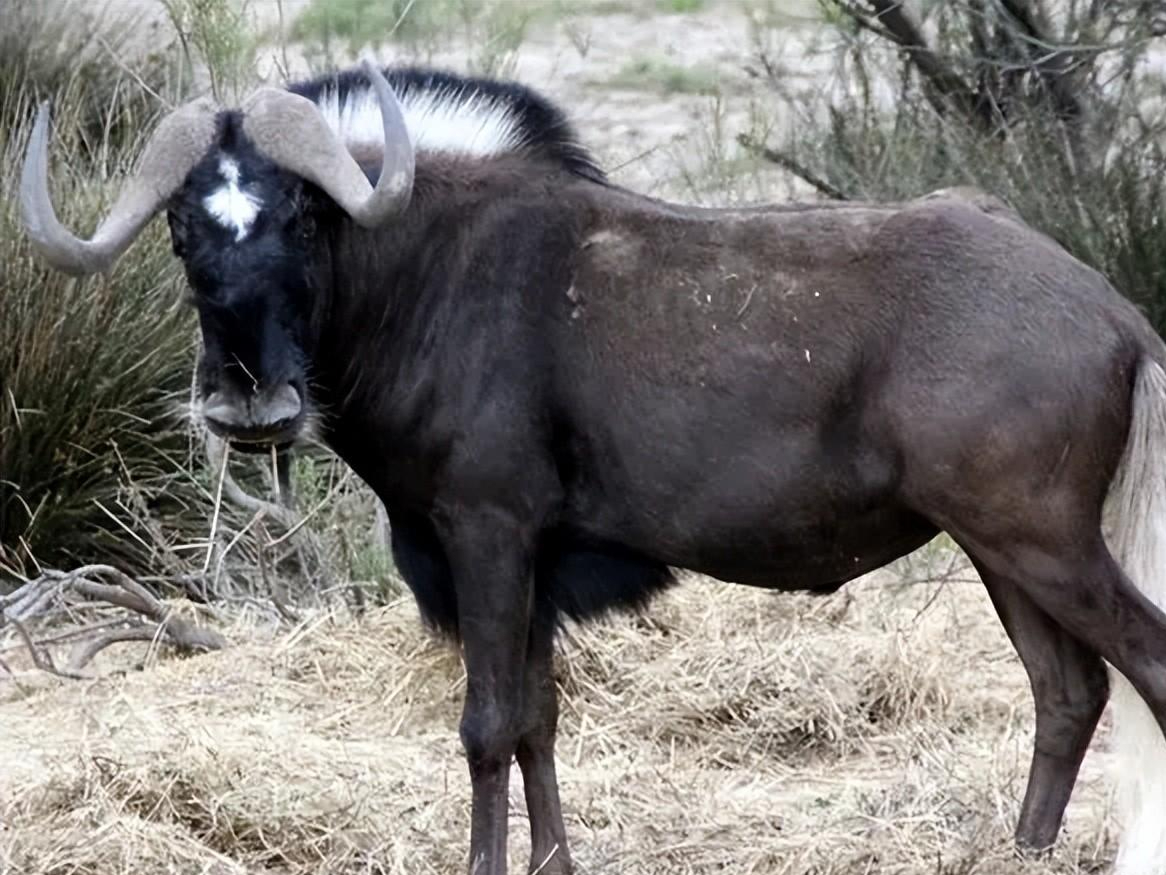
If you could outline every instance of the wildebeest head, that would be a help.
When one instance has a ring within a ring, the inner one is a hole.
[[[390,85],[374,66],[364,66],[379,103],[385,143],[380,175],[374,187],[311,101],[278,88],[260,88],[235,112],[223,112],[208,100],[197,100],[172,112],[158,126],[146,146],[138,174],[128,181],[107,217],[89,240],[78,239],[58,222],[48,194],[48,107],[42,105],[26,155],[21,188],[22,217],[30,238],[46,260],[61,270],[81,275],[108,269],[158,210],[167,209],[174,251],[183,262],[199,315],[203,341],[198,377],[202,415],[210,430],[239,444],[288,444],[301,429],[309,410],[307,328],[313,303],[314,203],[325,195],[361,226],[372,228],[400,213],[410,199],[415,158],[399,104]]]

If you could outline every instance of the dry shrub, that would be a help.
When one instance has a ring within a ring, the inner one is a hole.
[[[1118,289],[1142,306],[1160,331],[1166,328],[1166,242],[1161,223],[1166,199],[1166,100],[1158,53],[1166,19],[1161,3],[1142,0],[1066,0],[1055,4],[956,0],[940,3],[819,0],[837,60],[833,75],[823,72],[802,94],[794,94],[782,68],[767,58],[775,27],[759,25],[757,52],[774,113],[791,120],[781,135],[785,146],[766,155],[832,197],[857,200],[902,200],[948,186],[973,185],[1005,199],[1029,223],[1050,235],[1078,258],[1105,274]]]
[[[148,52],[141,12],[72,0],[6,0],[0,7],[0,128],[8,130],[24,119],[26,103],[49,99],[66,104],[71,125],[79,136],[78,147],[88,156],[111,144],[119,148],[136,139],[144,116],[150,116],[159,97],[166,99],[174,97],[177,84],[172,76],[174,60],[163,51]]]
[[[780,595],[693,579],[661,599],[649,614],[568,630],[561,643],[560,683],[564,698],[558,750],[568,829],[582,873],[897,873],[901,875],[1062,875],[1098,871],[1109,858],[1103,740],[1089,757],[1069,815],[1069,831],[1049,860],[1015,859],[1011,841],[1031,745],[1031,703],[1025,679],[980,587],[956,580],[902,586],[902,573],[879,573],[829,597]],[[470,791],[456,731],[465,681],[456,652],[424,633],[407,599],[354,620],[341,612],[315,614],[296,629],[219,654],[158,664],[143,673],[10,695],[0,722],[0,860],[28,875],[88,872],[116,875],[170,866],[177,872],[445,873],[465,865]],[[518,771],[511,789],[513,865],[521,866],[529,849]]]

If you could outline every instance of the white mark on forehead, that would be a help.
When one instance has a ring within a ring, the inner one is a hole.
[[[219,165],[219,173],[223,180],[223,185],[203,199],[203,205],[212,218],[225,228],[235,231],[235,241],[239,242],[245,239],[260,211],[262,204],[257,198],[240,187],[240,170],[236,161],[229,157],[221,157]]]

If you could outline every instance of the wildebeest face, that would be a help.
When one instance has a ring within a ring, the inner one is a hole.
[[[257,446],[290,444],[302,427],[308,413],[309,327],[313,298],[314,223],[305,184],[249,149],[237,152],[223,150],[203,160],[171,202],[168,215],[174,251],[183,262],[201,327],[202,345],[198,371],[198,391],[202,417],[211,430],[237,444]]]
[[[109,269],[160,209],[168,211],[174,249],[183,262],[201,321],[203,344],[198,383],[203,416],[212,430],[237,443],[255,446],[289,443],[300,431],[308,415],[309,322],[318,297],[313,287],[316,254],[325,250],[314,230],[313,204],[330,204],[332,222],[347,221],[371,230],[401,214],[410,203],[414,171],[413,146],[400,104],[383,72],[367,61],[362,68],[380,115],[380,128],[360,131],[383,159],[374,185],[314,101],[278,88],[259,87],[234,111],[223,110],[207,97],[190,101],[164,116],[146,142],[137,173],[126,181],[115,203],[89,239],[79,238],[60,223],[51,200],[49,182],[49,106],[40,106],[25,155],[20,186],[21,221],[29,240],[48,263],[69,274],[84,275]]]

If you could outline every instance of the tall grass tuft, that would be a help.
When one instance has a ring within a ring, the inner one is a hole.
[[[171,60],[166,51],[151,51],[143,34],[140,15],[80,0],[5,0],[0,6],[0,126],[10,138],[13,126],[26,116],[29,103],[51,98],[67,104],[79,148],[90,154],[102,144],[123,148],[137,133],[136,125],[160,103],[173,98]]]
[[[162,230],[155,222],[108,274],[77,280],[56,272],[35,257],[20,228],[16,200],[22,156],[37,103],[48,99],[52,105],[54,199],[64,224],[87,235],[107,209],[140,150],[142,133],[151,129],[172,86],[164,59],[127,51],[128,31],[121,20],[89,18],[86,6],[17,0],[2,7],[0,19],[0,571],[27,575],[40,563],[56,565],[99,558],[136,569],[154,564],[166,536],[151,537],[142,521],[189,503],[191,490],[177,461],[186,453],[185,425],[173,413],[188,389],[194,325],[181,303],[181,290]]]

